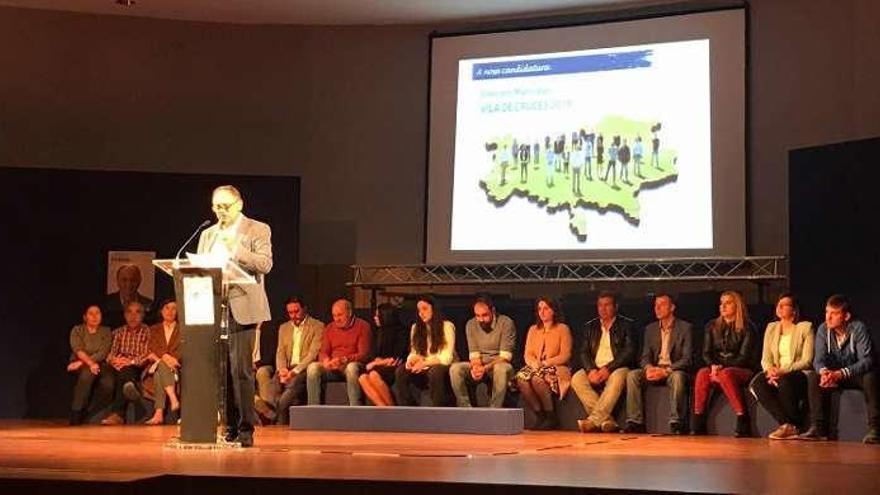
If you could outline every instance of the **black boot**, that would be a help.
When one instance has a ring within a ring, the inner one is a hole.
[[[555,410],[545,411],[544,413],[545,419],[541,429],[544,430],[554,430],[558,428],[558,419]]]
[[[705,414],[694,414],[692,418],[692,435],[706,435],[707,432],[706,427],[706,419]]]
[[[224,440],[231,443],[237,441],[239,436],[239,432],[237,428],[227,426],[225,431]]]
[[[736,425],[735,432],[734,436],[738,438],[744,438],[751,437],[751,427],[749,418],[747,414],[736,415]]]
[[[546,416],[544,410],[534,411],[535,420],[530,430],[541,430],[543,425],[546,421]]]

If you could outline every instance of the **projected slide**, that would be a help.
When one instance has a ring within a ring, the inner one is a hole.
[[[706,249],[713,248],[710,104],[710,41],[706,39],[577,51],[459,60],[458,73],[450,247],[452,251],[483,250]]]

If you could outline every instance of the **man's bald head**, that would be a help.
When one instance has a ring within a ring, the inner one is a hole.
[[[332,304],[331,311],[333,322],[338,326],[347,326],[352,316],[352,306],[351,302],[345,299],[338,299]]]

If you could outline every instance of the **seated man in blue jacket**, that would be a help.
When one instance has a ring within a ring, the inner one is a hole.
[[[870,334],[866,326],[861,321],[853,319],[850,312],[849,303],[845,296],[833,295],[826,301],[825,322],[819,326],[815,339],[814,376],[809,385],[809,406],[811,413],[811,427],[798,438],[808,440],[823,439],[827,434],[827,420],[823,412],[828,406],[831,393],[841,388],[860,389],[864,394],[866,403],[868,431],[862,442],[874,444],[879,442],[880,412],[878,408],[878,393],[872,353],[873,352]]]

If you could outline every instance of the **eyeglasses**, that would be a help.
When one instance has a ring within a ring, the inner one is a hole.
[[[230,203],[224,203],[212,204],[212,207],[211,207],[213,211],[229,211],[234,205],[238,203],[238,200],[237,200]]]

